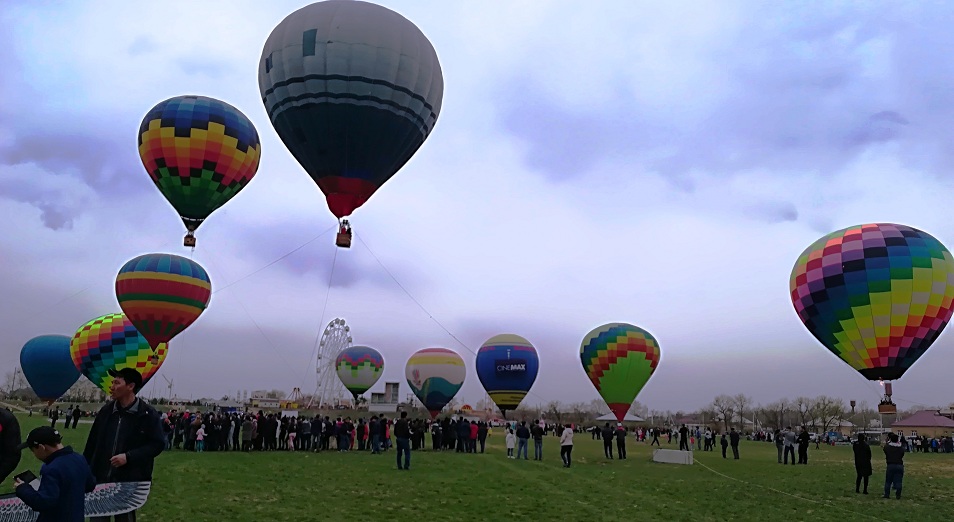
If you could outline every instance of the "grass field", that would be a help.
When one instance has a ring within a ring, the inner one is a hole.
[[[499,432],[489,439],[488,453],[478,455],[414,451],[411,472],[396,471],[393,451],[380,456],[360,453],[206,453],[164,452],[157,460],[152,495],[138,518],[143,521],[362,520],[591,520],[654,518],[670,521],[737,520],[831,521],[874,520],[903,521],[954,521],[954,454],[907,454],[903,499],[882,499],[884,463],[880,448],[873,448],[874,472],[868,496],[854,494],[854,473],[850,447],[811,447],[808,466],[777,465],[775,445],[742,441],[740,461],[723,460],[718,452],[696,452],[696,466],[653,464],[649,446],[629,441],[627,461],[605,461],[600,442],[577,434],[573,468],[562,468],[556,438],[546,437],[543,462],[507,460]],[[65,442],[82,451],[90,425],[82,423],[76,431],[64,430]],[[43,422],[43,418],[20,416],[24,433]],[[39,463],[27,452],[18,470],[29,468],[38,472]],[[10,480],[0,486],[0,492],[10,492]]]

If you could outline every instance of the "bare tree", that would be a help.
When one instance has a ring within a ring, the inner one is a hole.
[[[557,401],[550,401],[547,405],[543,412],[547,421],[563,424],[564,412],[563,413],[564,407]]]
[[[814,408],[818,419],[822,424],[822,433],[827,433],[830,427],[834,426],[841,421],[846,410],[846,406],[843,400],[838,398],[822,395],[817,397],[816,396]]]
[[[724,394],[716,396],[710,406],[711,409],[718,413],[724,425],[724,431],[729,432],[729,425],[733,417],[735,404],[734,398],[727,395]]]
[[[630,407],[628,412],[629,414],[645,418],[648,414],[648,408],[639,401],[634,401]]]
[[[813,403],[812,399],[802,396],[798,396],[792,403],[793,408],[798,416],[800,426],[807,426],[811,416]]]
[[[742,393],[740,393],[732,397],[734,411],[738,418],[738,427],[740,431],[744,431],[745,425],[744,427],[745,420],[744,415],[752,403],[752,399]]]

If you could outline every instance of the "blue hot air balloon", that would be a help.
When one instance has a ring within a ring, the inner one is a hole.
[[[69,390],[72,385],[79,379],[80,372],[73,363],[70,351],[70,337],[62,335],[42,335],[29,340],[22,348],[20,356],[20,364],[25,377],[38,397],[51,404]]]
[[[478,378],[489,395],[504,415],[509,410],[516,409],[531,388],[537,376],[539,368],[539,359],[535,348],[525,339],[516,335],[505,334],[492,337],[482,345],[477,354],[476,363]]]

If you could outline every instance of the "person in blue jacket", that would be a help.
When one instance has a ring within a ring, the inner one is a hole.
[[[41,477],[39,489],[18,479],[14,482],[16,495],[27,505],[39,514],[37,521],[82,522],[85,517],[85,493],[93,491],[96,481],[84,457],[73,451],[71,447],[62,445],[62,439],[58,431],[49,426],[42,426],[31,431],[25,442],[19,446],[21,450],[29,447],[36,458],[44,462],[40,471]]]

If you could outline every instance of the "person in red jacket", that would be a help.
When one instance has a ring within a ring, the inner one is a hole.
[[[477,447],[476,447],[478,435],[479,428],[477,422],[471,422],[469,427],[470,431],[469,436],[469,440],[468,453],[477,453]]]

